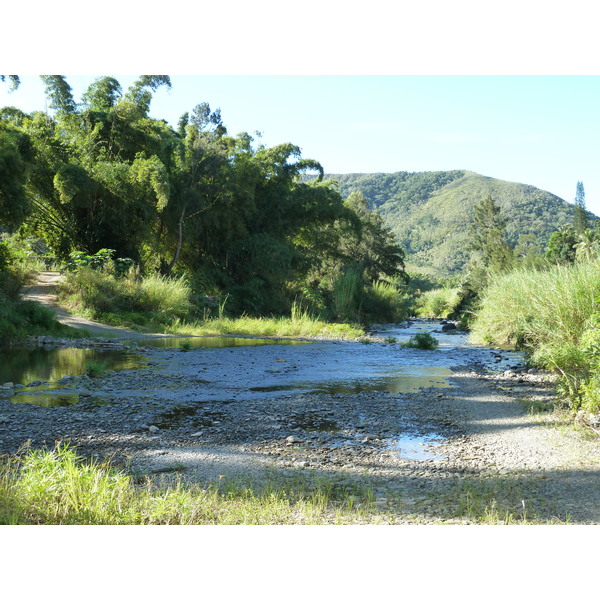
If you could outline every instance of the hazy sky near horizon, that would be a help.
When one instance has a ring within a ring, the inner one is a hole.
[[[318,160],[328,173],[418,171],[465,169],[496,178],[533,185],[573,202],[577,181],[584,182],[588,210],[600,215],[600,121],[597,116],[600,99],[600,76],[416,75],[272,75],[176,75],[171,77],[172,89],[158,89],[152,102],[151,116],[167,120],[174,127],[182,114],[202,102],[208,102],[213,110],[219,107],[230,134],[261,132],[260,141],[268,146],[288,142],[298,145],[304,157]],[[46,110],[44,87],[38,76],[25,75],[17,91],[9,92],[7,83],[0,86],[0,106],[14,105],[26,111]],[[95,78],[108,72],[89,76],[66,76],[77,100]],[[137,76],[116,76],[125,90]]]

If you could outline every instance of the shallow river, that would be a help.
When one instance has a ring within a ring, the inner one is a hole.
[[[441,333],[439,321],[414,320],[405,326],[382,326],[371,333],[378,340],[368,344],[326,341],[310,342],[302,341],[221,337],[185,338],[167,338],[146,343],[150,348],[136,352],[135,345],[123,352],[68,348],[45,349],[36,347],[0,349],[0,385],[10,381],[16,386],[3,401],[49,408],[78,404],[83,396],[91,410],[96,406],[123,406],[129,402],[147,402],[152,406],[188,411],[202,403],[215,407],[233,402],[270,404],[272,399],[298,392],[305,394],[324,394],[332,397],[365,392],[387,392],[401,401],[402,395],[411,394],[423,388],[451,388],[452,367],[465,365],[475,357],[487,364],[497,364],[500,371],[520,362],[522,357],[515,353],[475,347],[469,344],[465,332]],[[84,382],[66,387],[57,382],[64,376],[78,376],[86,372],[90,362],[102,363],[108,370],[147,373],[142,379],[136,378],[132,385],[125,386],[114,380],[105,382],[89,391]],[[435,446],[440,436],[408,431],[391,442],[393,449],[414,460],[431,459],[431,454],[425,454],[425,448]],[[420,331],[431,333],[440,341],[437,351],[404,348],[401,344]]]

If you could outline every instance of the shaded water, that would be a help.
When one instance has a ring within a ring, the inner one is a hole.
[[[32,404],[46,408],[71,406],[80,402],[81,398],[80,394],[75,392],[69,393],[52,386],[45,386],[34,391],[29,390],[16,394],[9,399],[13,404]],[[91,407],[102,405],[108,403],[97,397],[86,397],[86,400],[90,402]]]
[[[53,383],[65,376],[78,376],[84,374],[89,364],[95,362],[104,364],[108,370],[119,370],[143,367],[144,361],[140,356],[128,352],[82,348],[56,348],[46,349],[42,347],[0,347],[0,385],[7,382],[18,384],[27,385],[35,381],[41,381]]]

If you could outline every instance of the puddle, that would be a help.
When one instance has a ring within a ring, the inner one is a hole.
[[[293,345],[310,344],[311,342],[295,340],[264,338],[243,338],[223,336],[203,336],[201,337],[170,337],[149,339],[142,342],[142,345],[155,348],[172,349],[177,349],[182,347],[191,349],[202,348],[224,348],[250,346],[275,345]]]
[[[335,433],[339,431],[338,424],[333,420],[317,416],[318,415],[303,415],[305,416],[292,418],[290,422],[290,427],[294,429],[302,429],[303,431],[310,432]]]
[[[413,393],[422,388],[449,388],[454,386],[446,379],[452,376],[452,372],[449,368],[441,367],[410,366],[403,368],[395,368],[389,375],[373,379],[358,380],[351,382],[346,381],[330,383],[318,382],[300,382],[292,384],[254,387],[248,389],[253,392],[275,392],[299,390],[305,390],[311,393],[349,394],[373,391],[386,391],[392,394]]]
[[[18,393],[9,398],[10,402],[16,404],[33,404],[37,406],[49,408],[71,406],[80,402],[82,397],[77,393],[72,394],[58,393],[54,393],[43,391],[39,393],[32,393],[28,392],[22,393]],[[90,401],[95,405],[106,404],[97,397],[85,397],[85,400]]]
[[[91,361],[106,365],[106,369],[118,371],[126,369],[139,368],[145,364],[142,357],[128,352],[85,348],[58,348],[46,349],[39,347],[13,347],[9,348],[1,347],[0,352],[0,384],[10,382],[17,384],[27,385],[35,381],[56,382],[64,376],[79,376],[85,373],[87,367]]]
[[[169,429],[184,422],[195,427],[212,427],[221,423],[226,417],[225,413],[216,410],[208,409],[208,407],[201,405],[196,406],[182,405],[174,408],[168,411],[163,412],[154,419],[150,424],[160,428]]]
[[[398,452],[401,458],[418,461],[431,460],[437,461],[445,457],[435,453],[434,448],[444,439],[439,436],[416,436],[406,435],[399,438],[392,442],[389,446],[390,450]]]

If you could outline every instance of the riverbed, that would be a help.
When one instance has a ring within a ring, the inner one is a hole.
[[[543,479],[548,468],[544,462],[549,450],[539,444],[537,428],[502,427],[501,422],[527,420],[526,408],[514,399],[526,397],[542,403],[551,399],[550,384],[543,375],[526,372],[522,354],[470,345],[466,333],[442,330],[440,321],[416,321],[400,326],[375,327],[367,343],[355,342],[234,338],[156,341],[154,346],[140,342],[122,352],[133,364],[111,363],[104,374],[95,378],[75,372],[44,380],[29,372],[27,383],[0,382],[0,453],[13,453],[23,446],[52,448],[57,441],[68,441],[83,455],[109,459],[139,476],[154,475],[168,483],[175,476],[191,482],[208,482],[227,477],[245,477],[257,485],[274,476],[312,475],[349,478],[372,487],[383,507],[393,498],[404,497],[402,510],[394,512],[394,522],[448,522],[450,512],[434,498],[465,477],[501,474],[513,483],[515,470],[527,469]],[[417,332],[429,332],[439,340],[438,350],[408,349],[401,344]],[[559,509],[538,507],[551,515]],[[525,434],[515,443],[514,430]]]

